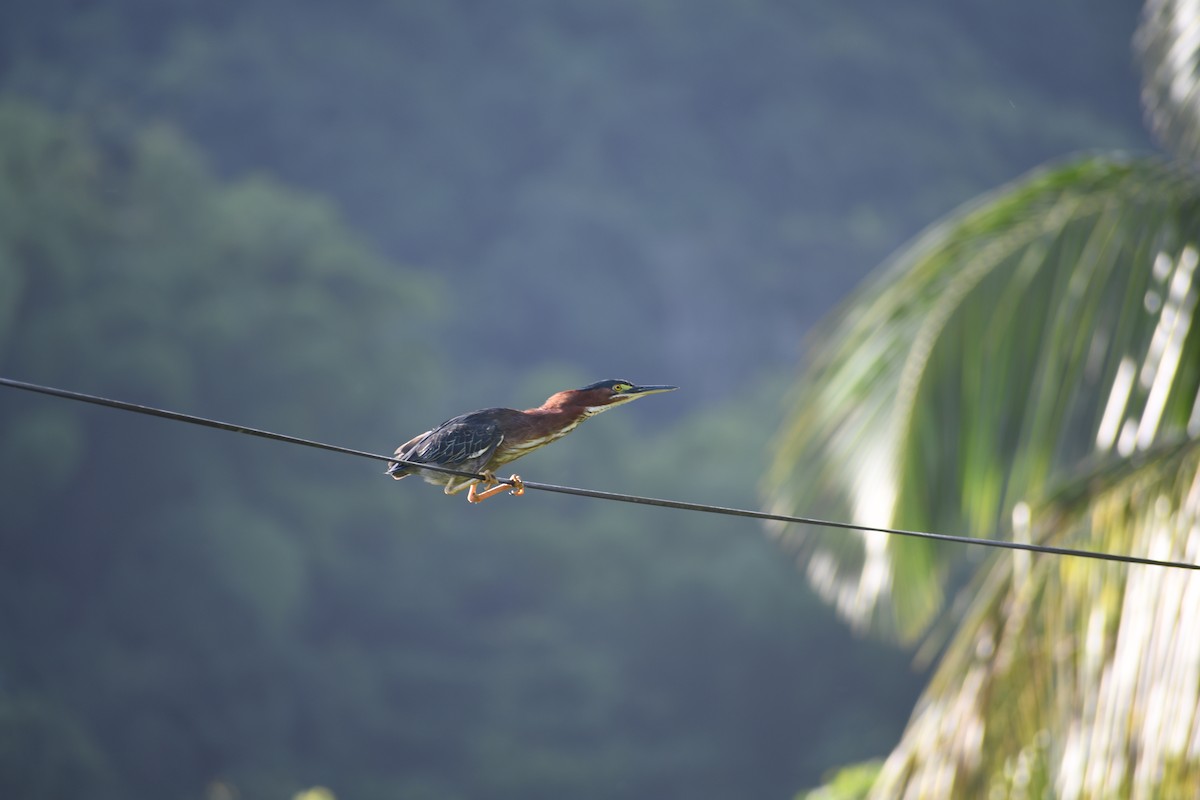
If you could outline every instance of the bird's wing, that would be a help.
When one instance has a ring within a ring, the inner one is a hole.
[[[424,436],[405,456],[406,460],[450,467],[469,464],[484,465],[504,438],[497,424],[493,421],[473,418],[469,414],[448,421]]]
[[[407,452],[414,448],[420,440],[429,435],[433,431],[427,431],[414,437],[396,448],[394,452],[394,455],[404,458]]]

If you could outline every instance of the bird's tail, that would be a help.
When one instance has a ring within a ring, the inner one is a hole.
[[[403,462],[389,462],[386,473],[396,480],[399,480],[412,473],[411,465]],[[406,442],[395,449],[394,456],[403,459],[407,459],[414,448],[415,444],[421,440],[428,432]]]

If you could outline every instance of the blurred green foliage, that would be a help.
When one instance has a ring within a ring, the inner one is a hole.
[[[0,566],[0,765],[5,796],[196,797],[209,785],[250,797],[281,797],[319,783],[346,797],[598,797],[686,792],[698,798],[783,791],[847,754],[879,752],[895,737],[915,681],[901,657],[850,641],[752,527],[721,520],[647,518],[648,511],[549,497],[494,503],[484,515],[421,484],[386,482],[378,465],[5,391],[0,397],[0,480],[6,495]],[[437,417],[443,351],[426,329],[439,324],[439,284],[388,264],[360,245],[326,204],[258,177],[230,184],[215,180],[196,152],[166,127],[109,143],[81,122],[11,100],[0,104],[0,201],[21,212],[4,215],[5,280],[17,295],[6,307],[0,372],[379,449],[382,436]],[[728,411],[691,417],[668,435],[652,435],[632,417],[613,414],[575,434],[576,447],[539,453],[539,473],[601,485],[617,471],[632,488],[751,504],[754,460],[770,428],[747,438]],[[552,370],[513,393],[532,398],[575,377]],[[860,652],[859,666],[806,656],[811,649]],[[772,414],[776,403],[765,394],[755,414]],[[891,665],[890,676],[874,674],[880,658]]]
[[[874,524],[929,530],[962,529],[1005,539],[1187,563],[1200,543],[1200,403],[1200,328],[1194,324],[1200,200],[1196,168],[1200,95],[1179,88],[1197,83],[1196,7],[1170,0],[1146,3],[1133,43],[1144,79],[1142,95],[1148,121],[1170,157],[1132,158],[1123,153],[1088,154],[1050,164],[959,208],[900,250],[830,318],[815,343],[773,462],[770,491],[778,507],[836,508]],[[1199,655],[1188,643],[1198,604],[1185,570],[1143,569],[1094,559],[969,554],[891,538],[826,540],[791,534],[806,556],[811,583],[853,624],[910,639],[925,635],[924,651],[940,660],[904,734],[881,768],[841,773],[808,797],[1191,797],[1200,786],[1200,762],[1179,732],[1193,727]]]
[[[878,777],[882,766],[882,761],[869,761],[840,768],[827,779],[825,784],[818,788],[798,795],[796,800],[865,800]]]
[[[1140,144],[1134,84],[1121,59],[1136,12],[1119,3],[870,2],[829,7],[782,2],[420,3],[373,0],[352,7],[257,0],[240,4],[52,1],[0,5],[0,10],[0,373],[378,451],[472,406],[534,404],[551,391],[613,375],[684,385],[670,401],[603,416],[520,466],[536,479],[750,506],[787,377],[759,378],[793,362],[799,333],[888,250],[937,213],[1045,158],[1081,146]],[[393,485],[373,464],[3,391],[0,405],[0,795],[26,797],[272,798],[326,785],[340,798],[783,797],[830,766],[882,753],[895,742],[919,684],[903,655],[850,639],[752,525],[541,495],[472,509],[412,480]]]
[[[609,0],[603,4],[358,1],[353,8],[259,0],[229,5],[128,1],[80,6],[65,0],[45,0],[35,10],[19,3],[0,10],[0,58],[6,87],[58,107],[171,119],[200,144],[222,172],[266,171],[329,196],[362,233],[393,258],[453,278],[453,335],[446,342],[475,390],[495,380],[491,365],[525,368],[528,353],[586,367],[589,373],[658,374],[668,366],[695,397],[718,396],[770,365],[794,363],[800,334],[901,242],[956,205],[1049,159],[1083,147],[1146,147],[1128,49],[1138,7],[1115,0],[1010,3],[864,0],[848,4],[671,0]],[[483,346],[497,335],[509,346]],[[488,284],[486,299],[469,287]]]

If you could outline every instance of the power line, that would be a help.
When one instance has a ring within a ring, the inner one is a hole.
[[[370,459],[411,464],[398,458],[292,436],[163,409],[77,392],[0,377],[0,385],[91,404],[237,433]],[[463,477],[483,479],[481,475],[430,465],[420,464],[421,468]]]
[[[1199,564],[1003,540],[981,538],[853,523],[625,494],[522,480],[526,489],[677,510],[708,513],[792,524],[880,533],[928,540],[1116,562],[1200,571]],[[181,422],[384,462],[397,462],[427,470],[485,481],[484,475],[402,460],[392,456],[369,452],[158,408],[0,377],[0,385],[70,400]]]

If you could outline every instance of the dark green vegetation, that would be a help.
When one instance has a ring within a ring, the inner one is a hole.
[[[796,360],[800,333],[902,241],[957,204],[1046,160],[1079,149],[1143,144],[1129,45],[1138,8],[1125,2],[990,3],[937,0],[822,3],[657,0],[653,2],[361,2],[347,8],[266,0],[227,5],[123,0],[80,7],[63,1],[0,12],[0,49],[6,86],[60,107],[173,121],[198,143],[222,174],[264,171],[330,197],[360,233],[400,262],[450,279],[447,347],[468,376],[484,376],[463,398],[495,393],[492,365],[525,369],[531,362],[564,361],[589,375],[682,373],[694,398]]]
[[[1048,157],[1084,146],[1139,144],[1134,82],[1125,65],[1134,12],[1117,3],[1063,3],[1053,19],[1036,3],[797,4],[783,3],[430,4],[169,4],[123,0],[94,5],[48,2],[0,11],[0,373],[379,451],[452,414],[488,404],[534,404],[554,389],[614,376],[684,385],[668,404],[607,414],[520,466],[533,479],[750,505],[779,409],[778,394],[798,348],[798,333],[901,239],[954,204]],[[0,796],[196,798],[222,780],[248,798],[281,797],[323,783],[345,798],[784,797],[833,765],[884,753],[896,741],[919,684],[903,655],[851,640],[751,524],[533,495],[473,509],[420,484],[387,482],[380,465],[3,391],[0,402]]]
[[[0,587],[0,787],[6,796],[197,797],[213,780],[229,781],[249,797],[286,797],[302,786],[324,782],[346,797],[606,797],[616,790],[646,797],[683,789],[698,797],[779,793],[849,753],[879,752],[896,736],[915,684],[902,656],[857,643],[815,604],[755,528],[540,497],[473,508],[420,483],[392,484],[377,464],[8,392],[0,396],[0,475],[6,499]],[[175,135],[154,129],[107,152],[80,127],[18,103],[0,105],[0,164],[6,267],[4,372],[380,450],[397,437],[394,426],[437,418],[446,370],[420,342],[439,318],[428,281],[380,260],[356,244],[326,204],[257,179],[220,186]],[[721,475],[748,446],[731,420],[697,415],[663,437],[636,430],[629,417],[612,413],[575,434],[576,448],[540,455],[536,474],[611,487],[614,469],[631,489],[753,503],[742,479],[726,489]],[[810,658],[813,651],[858,654],[847,661]],[[503,386],[515,400],[540,390]],[[673,464],[700,465],[672,476]]]

